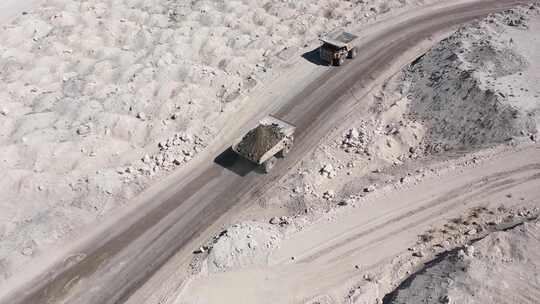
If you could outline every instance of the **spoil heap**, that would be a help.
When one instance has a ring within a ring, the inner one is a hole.
[[[485,20],[463,27],[451,36],[441,42],[411,65],[404,74],[403,82],[407,97],[410,101],[408,108],[412,117],[423,124],[427,130],[425,141],[430,143],[441,144],[452,149],[469,149],[507,142],[514,138],[526,136],[535,140],[540,120],[540,90],[533,79],[537,79],[540,66],[537,48],[540,42],[537,36],[531,35],[540,29],[539,11],[534,6],[517,8],[504,13],[491,16]]]
[[[278,144],[285,136],[285,135],[279,125],[275,124],[264,125],[262,124],[250,131],[243,137],[237,148],[240,153],[244,155],[248,158],[254,160],[258,160],[267,152],[272,148]]]
[[[434,304],[446,303],[538,303],[538,292],[540,285],[538,278],[538,269],[540,269],[540,222],[534,221],[516,227],[507,231],[496,232],[475,243],[462,249],[451,251],[434,260],[425,268],[413,275],[392,293],[388,295],[382,302],[391,304],[420,303]]]

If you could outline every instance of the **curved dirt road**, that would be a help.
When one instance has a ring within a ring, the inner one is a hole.
[[[448,6],[444,9],[430,10],[402,22],[392,22],[385,29],[365,38],[360,46],[359,55],[355,61],[341,68],[325,68],[325,72],[290,100],[277,112],[277,116],[296,124],[298,128],[296,147],[287,159],[280,162],[271,174],[262,175],[251,165],[227,153],[220,154],[214,162],[208,161],[191,172],[167,189],[158,194],[144,197],[148,204],[118,221],[115,225],[103,229],[78,248],[73,256],[65,259],[47,271],[6,291],[0,303],[53,303],[57,302],[78,303],[118,303],[124,300],[179,249],[233,206],[248,204],[252,198],[260,196],[281,176],[304,155],[316,146],[319,141],[348,110],[355,101],[350,94],[352,90],[359,96],[366,94],[379,76],[384,75],[397,57],[405,51],[431,35],[455,25],[526,2],[514,0],[483,0]]]

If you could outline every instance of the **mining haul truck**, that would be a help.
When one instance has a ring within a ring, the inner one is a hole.
[[[293,145],[294,138],[294,134],[296,127],[291,124],[272,116],[268,116],[259,122],[258,126],[247,133],[241,138],[236,141],[232,146],[232,150],[244,158],[262,167],[266,174],[273,168],[277,161],[277,157],[285,157],[289,152]]]
[[[357,54],[357,49],[352,42],[358,37],[350,33],[340,30],[332,32],[320,39],[323,43],[320,49],[320,59],[325,62],[331,65],[332,64],[340,66],[344,63],[346,57],[353,59]]]

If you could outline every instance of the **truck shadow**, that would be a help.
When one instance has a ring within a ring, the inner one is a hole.
[[[316,64],[314,65],[328,66],[328,63],[321,60],[320,58],[319,51],[320,47],[318,47],[315,49],[310,51],[303,54],[302,57],[303,58],[311,63]]]
[[[237,154],[229,147],[223,152],[214,159],[214,163],[242,177],[247,175],[249,173],[254,171],[262,174],[262,170],[255,164],[245,159]]]

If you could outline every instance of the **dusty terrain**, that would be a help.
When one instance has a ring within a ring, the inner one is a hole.
[[[361,100],[324,140],[270,190],[271,194],[241,213],[239,222],[198,246],[191,265],[195,278],[158,303],[284,302],[301,303],[375,303],[435,255],[459,247],[514,220],[526,220],[538,212],[538,149],[537,140],[538,94],[538,11],[525,7],[465,27]],[[42,8],[21,15],[0,34],[7,39],[0,58],[2,97],[2,152],[5,164],[3,183],[0,259],[4,279],[10,277],[25,263],[40,256],[46,247],[78,234],[80,228],[105,218],[147,187],[179,168],[189,168],[228,122],[239,119],[234,114],[254,104],[246,97],[248,93],[291,67],[290,59],[312,49],[314,39],[328,27],[359,25],[392,8],[424,4],[403,2],[357,3],[353,10],[348,1],[317,4],[269,2],[198,2],[183,6],[167,1],[89,1],[83,2],[47,1]],[[104,282],[131,260],[129,255],[150,256],[154,247],[116,257],[118,268],[101,270]],[[204,205],[184,204],[176,210],[174,202],[167,202],[162,212],[205,211]],[[96,285],[89,293],[96,304],[101,297],[114,302]],[[151,226],[142,238],[158,238],[160,231]],[[78,277],[59,287],[67,289],[80,283]],[[233,173],[220,171],[217,175],[235,182]],[[215,193],[225,193],[229,184],[222,184]],[[157,215],[149,212],[147,222],[152,223]],[[141,276],[149,269],[140,264]],[[84,254],[69,257],[85,260]]]
[[[370,21],[376,16],[410,4],[402,1],[380,1],[353,5],[348,1],[320,2],[316,5],[303,1],[291,3],[254,1],[225,2],[209,1],[185,4],[162,0],[148,1],[44,1],[33,8],[29,2],[20,5],[18,17],[2,26],[0,53],[1,168],[4,174],[1,180],[0,257],[0,281],[8,278],[23,264],[41,255],[47,247],[58,244],[67,238],[76,238],[81,228],[95,223],[121,207],[150,185],[191,160],[211,142],[215,135],[248,101],[246,97],[255,86],[277,76],[327,29],[353,24],[357,26]],[[15,17],[14,1],[2,5],[3,18]]]
[[[250,266],[255,250],[229,238],[217,240],[219,256],[227,256],[222,243],[229,243],[230,262],[237,268],[212,269],[212,259],[199,261],[193,265],[201,272],[177,297],[175,303],[218,303],[226,299],[242,303],[377,303],[412,272],[437,255],[464,257],[458,249],[465,245],[466,255],[474,256],[469,242],[482,234],[489,237],[479,242],[481,250],[464,274],[455,274],[460,264],[450,257],[413,279],[414,286],[399,292],[394,303],[409,303],[427,299],[449,303],[484,303],[488,301],[504,302],[519,299],[525,303],[534,303],[540,285],[531,282],[526,289],[503,293],[497,290],[497,281],[482,286],[482,281],[496,273],[514,278],[519,271],[529,270],[525,276],[535,281],[536,260],[527,269],[528,259],[536,259],[535,253],[504,252],[496,259],[511,260],[520,256],[515,264],[503,266],[488,255],[490,249],[516,245],[524,251],[526,239],[535,247],[535,224],[526,224],[532,231],[524,236],[510,233],[499,247],[492,244],[499,234],[490,235],[494,226],[519,218],[535,217],[539,207],[537,147],[540,92],[535,84],[540,74],[538,55],[540,22],[537,8],[525,6],[463,27],[383,85],[370,100],[367,109],[355,108],[349,118],[323,141],[318,149],[282,179],[272,191],[272,195],[260,200],[258,205],[245,212],[242,217],[267,221],[281,229],[284,239],[278,249],[271,247],[259,252],[259,260]],[[447,290],[444,284],[449,276],[457,278],[457,286]],[[511,291],[521,281],[509,278],[505,286]],[[455,296],[465,289],[470,298]],[[384,214],[387,202],[394,212]],[[432,293],[425,292],[425,287],[437,286]],[[420,237],[415,245],[412,235]],[[251,243],[251,236],[243,240]],[[431,279],[441,275],[440,281]]]
[[[186,272],[174,266],[176,256],[192,258],[192,252],[200,249],[196,238],[213,234],[205,232],[229,217],[221,215],[234,213],[230,208],[243,208],[250,205],[306,154],[313,149],[323,136],[345,117],[359,101],[349,96],[370,96],[373,87],[410,62],[431,46],[439,32],[466,21],[511,7],[521,1],[511,0],[483,0],[454,3],[440,3],[390,16],[362,31],[362,50],[354,62],[337,69],[307,61],[298,62],[288,73],[261,90],[254,100],[258,101],[257,105],[247,104],[240,110],[241,115],[233,116],[213,143],[197,157],[160,182],[140,194],[119,214],[109,218],[99,225],[91,225],[77,241],[70,243],[64,242],[59,250],[46,250],[44,258],[34,259],[23,272],[16,273],[0,292],[0,296],[7,293],[5,303],[33,303],[45,299],[50,302],[69,296],[65,303],[116,303],[128,296],[137,303],[147,300],[147,289],[172,290],[183,283]],[[232,156],[233,164],[219,161],[230,159],[224,151],[235,139],[255,125],[258,119],[272,112],[297,125],[296,147],[288,157],[281,160],[271,174],[261,175],[248,163]],[[153,274],[165,263],[181,274],[166,282]],[[168,295],[148,298],[152,302],[164,302]]]

